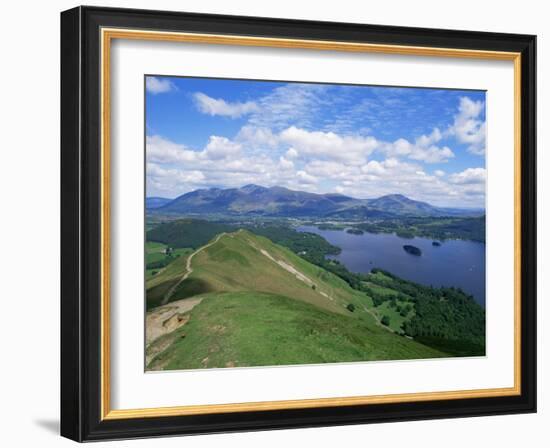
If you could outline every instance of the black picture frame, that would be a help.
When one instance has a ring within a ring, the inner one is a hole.
[[[79,441],[306,427],[536,412],[536,81],[536,36],[524,35],[324,22],[92,7],[78,7],[61,13],[61,347],[61,435]],[[511,52],[521,53],[521,307],[521,394],[513,396],[278,410],[102,420],[101,415],[101,203],[100,100],[101,96],[100,31],[102,27],[121,28],[310,40],[366,43]]]

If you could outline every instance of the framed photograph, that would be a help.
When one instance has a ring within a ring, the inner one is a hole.
[[[61,13],[62,325],[61,434],[76,441],[536,412],[536,349],[535,36],[88,7],[80,7]]]

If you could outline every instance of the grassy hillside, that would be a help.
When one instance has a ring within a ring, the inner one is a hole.
[[[192,270],[187,279],[179,284],[165,303],[201,294],[213,292],[256,291],[285,295],[340,314],[350,313],[346,308],[351,302],[365,314],[364,307],[372,304],[364,294],[354,290],[342,279],[306,261],[288,249],[273,243],[266,238],[242,230],[237,232],[225,234],[213,245],[195,253],[191,266]],[[181,256],[164,270],[146,283],[148,308],[160,305],[158,293],[165,294],[185,274],[187,257]]]
[[[280,295],[261,293],[240,292],[208,294],[204,296],[202,302],[193,309],[188,323],[156,343],[165,345],[167,338],[170,346],[152,359],[149,369],[184,369],[302,364],[375,360],[429,358],[443,356],[440,352],[366,323],[352,315],[344,316],[329,312],[309,304]]]
[[[151,312],[160,314],[165,323],[174,324],[175,330],[162,336],[148,347],[148,353],[153,353],[150,369],[173,369],[254,365],[268,365],[386,359],[431,358],[445,355],[444,353],[398,335],[394,331],[397,321],[387,327],[380,323],[381,316],[374,307],[371,298],[363,292],[352,289],[343,279],[299,257],[290,250],[245,230],[221,234],[191,254],[179,257],[147,282],[147,305]],[[169,318],[171,303],[179,304],[192,297],[203,300],[184,316],[177,314]]]

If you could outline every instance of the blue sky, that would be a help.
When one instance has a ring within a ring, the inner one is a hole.
[[[250,183],[268,186],[278,185],[317,193],[338,192],[361,198],[370,198],[392,193],[399,193],[438,205],[483,207],[485,199],[485,92],[454,90],[320,84],[148,76],[146,80],[146,130],[147,196],[174,197],[198,188],[219,187],[237,187]]]

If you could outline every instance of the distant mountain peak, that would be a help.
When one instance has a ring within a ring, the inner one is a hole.
[[[253,184],[247,184],[247,185],[240,187],[239,190],[245,192],[249,192],[247,193],[258,191],[264,191],[269,189],[267,188],[259,185]]]
[[[378,197],[377,200],[382,199],[391,199],[402,200],[413,201],[413,200],[402,194],[397,193],[393,194],[389,194]]]
[[[409,198],[401,194],[390,194],[374,199],[368,200],[368,206],[374,209],[392,213],[399,215],[441,215],[441,210],[425,202],[417,201]]]

